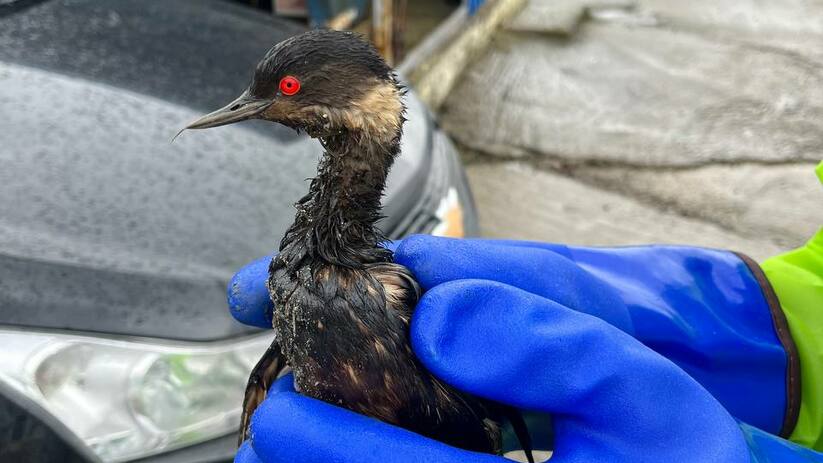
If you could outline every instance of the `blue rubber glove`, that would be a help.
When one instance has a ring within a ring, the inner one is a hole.
[[[799,368],[796,358],[790,363],[788,353],[796,352],[785,324],[782,338],[778,336],[775,320],[784,316],[774,297],[772,305],[766,296],[771,289],[755,264],[731,252],[680,246],[646,246],[611,248],[587,248],[538,243],[483,240],[458,240],[415,235],[398,245],[395,260],[411,269],[425,290],[448,281],[470,278],[489,279],[509,284],[602,319],[619,328],[678,365],[704,386],[737,419],[774,434],[789,435],[793,429],[799,409]]]
[[[573,310],[548,299],[502,283],[482,280],[444,282],[428,291],[417,306],[411,325],[412,347],[422,362],[437,376],[464,391],[524,409],[552,414],[556,442],[552,463],[604,461],[637,463],[669,461],[754,462],[823,462],[823,456],[746,427],[745,433],[725,409],[702,387],[677,366],[601,319]],[[471,463],[506,461],[497,457],[460,450],[379,421],[294,393],[290,376],[279,380],[252,419],[251,440],[242,447],[234,461],[244,463],[357,461],[367,463],[401,463],[426,461]]]
[[[735,418],[774,434],[788,435],[792,430],[799,407],[799,382],[796,362],[789,362],[785,343],[790,341],[776,336],[773,317],[783,316],[772,311],[760,283],[745,261],[731,252],[677,246],[651,246],[612,248],[584,248],[542,243],[483,240],[460,240],[417,235],[395,244],[395,261],[409,267],[425,290],[449,281],[474,278],[502,282],[599,318],[629,334],[682,368],[706,388]],[[271,327],[271,304],[264,285],[270,258],[264,258],[240,270],[230,288],[230,306],[235,317],[242,322],[265,327]]]

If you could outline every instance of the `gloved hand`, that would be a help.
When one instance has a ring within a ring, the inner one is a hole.
[[[472,278],[502,282],[543,297],[580,312],[595,316],[629,334],[682,368],[706,388],[735,418],[774,434],[789,435],[799,408],[799,384],[796,362],[789,362],[785,343],[792,340],[777,337],[773,317],[779,321],[779,307],[770,307],[760,281],[742,258],[731,252],[676,246],[647,246],[612,248],[588,248],[518,241],[462,240],[417,235],[395,243],[395,261],[408,267],[426,290],[446,282]],[[264,258],[240,270],[230,288],[229,304],[235,317],[242,322],[267,327],[271,327],[271,302],[263,284],[270,258]]]
[[[414,235],[399,245],[395,260],[411,269],[425,290],[448,281],[470,278],[488,279],[509,284],[602,319],[619,328],[678,365],[704,386],[737,419],[774,434],[788,435],[792,430],[799,406],[799,382],[797,361],[789,362],[787,352],[794,352],[784,319],[782,328],[774,322],[783,315],[775,300],[771,307],[767,297],[771,289],[756,264],[730,252],[682,246],[646,246],[611,248],[588,248],[539,243],[484,240],[457,240]],[[783,330],[783,339],[776,334],[778,326]]]
[[[755,462],[823,462],[823,456],[746,427],[745,434],[726,410],[683,370],[608,323],[532,293],[502,283],[484,280],[463,280],[444,282],[427,291],[415,310],[411,326],[412,345],[417,356],[438,377],[460,389],[499,402],[552,415],[555,433],[553,463],[602,461],[635,463],[668,461]],[[293,392],[290,376],[279,380],[252,419],[251,441],[244,444],[234,461],[244,463],[356,461],[365,463],[446,462],[483,462],[506,461],[493,456],[464,451]],[[264,312],[263,306],[245,306],[242,313]]]

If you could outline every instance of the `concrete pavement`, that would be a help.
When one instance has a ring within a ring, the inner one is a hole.
[[[736,249],[760,259],[802,243],[823,224],[823,189],[813,171],[823,152],[823,0],[764,3],[752,0],[738,2],[638,0],[634,1],[530,0],[493,32],[489,46],[465,68],[439,110],[442,124],[468,156],[470,179],[475,188],[484,231],[487,235],[591,244],[674,242]]]

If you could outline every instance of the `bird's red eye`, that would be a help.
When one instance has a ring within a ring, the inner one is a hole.
[[[290,96],[295,94],[299,92],[300,88],[300,81],[296,78],[292,76],[286,76],[281,79],[279,86],[281,92],[285,95]]]

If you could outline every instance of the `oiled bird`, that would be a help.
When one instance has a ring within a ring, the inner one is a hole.
[[[271,48],[255,69],[250,86],[235,101],[187,126],[191,129],[209,128],[255,118],[279,123],[318,138],[325,151],[307,195],[296,203],[296,216],[271,263],[267,285],[274,304],[273,322],[275,341],[253,371],[247,387],[240,436],[241,443],[247,436],[250,416],[265,397],[266,390],[287,365],[293,370],[295,387],[301,393],[407,429],[457,447],[480,452],[499,453],[501,448],[500,420],[509,417],[526,451],[530,448],[522,417],[515,411],[456,390],[430,374],[412,353],[409,337],[409,321],[421,291],[410,270],[393,262],[391,252],[381,245],[385,240],[375,223],[380,219],[381,197],[389,170],[399,153],[404,117],[403,89],[395,75],[371,45],[352,33],[316,29],[288,39]]]

